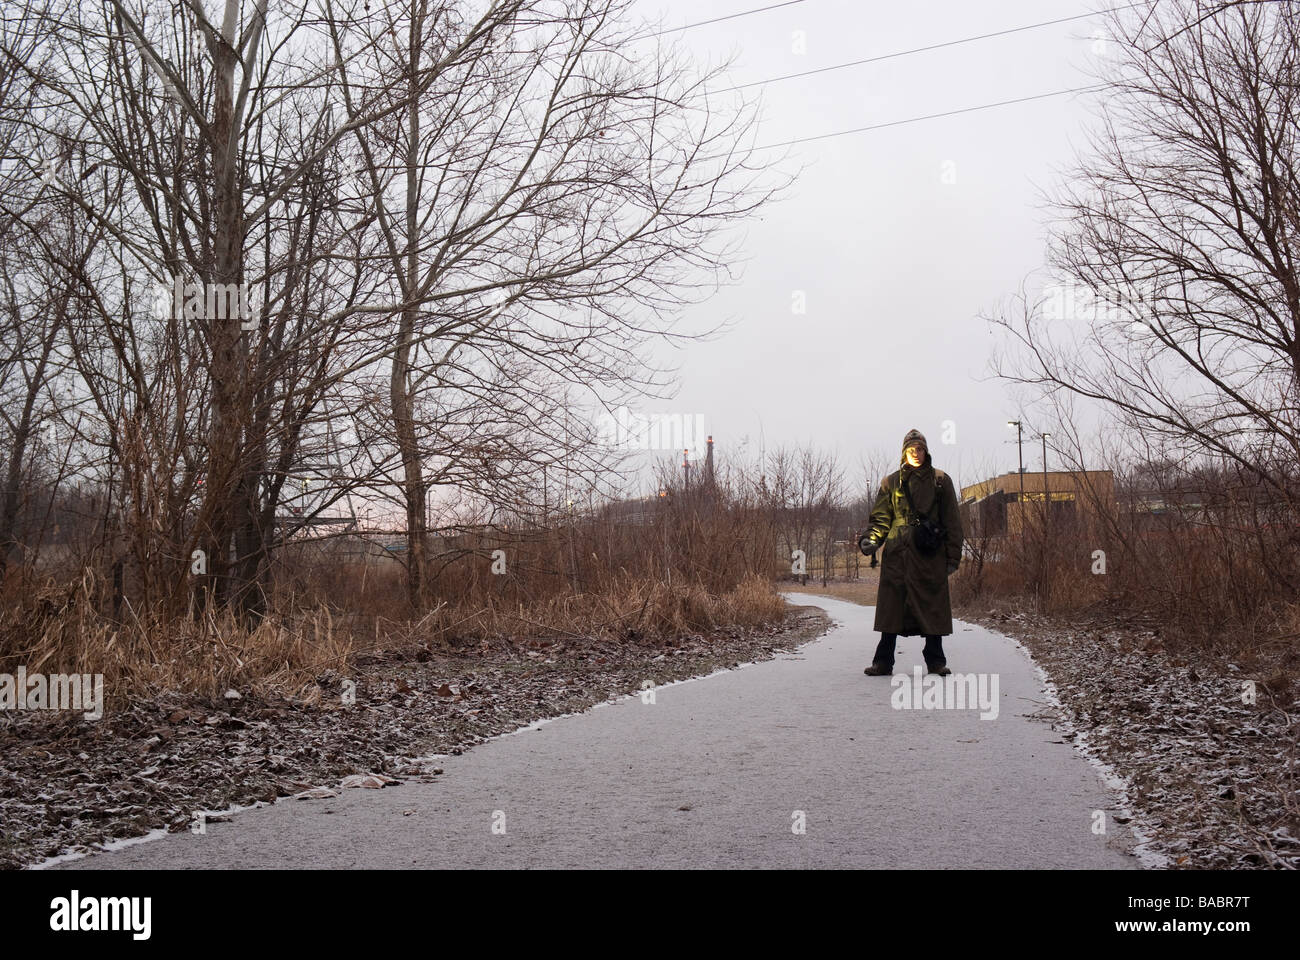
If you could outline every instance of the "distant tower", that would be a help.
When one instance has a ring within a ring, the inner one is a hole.
[[[713,440],[711,434],[707,438],[707,450],[704,471],[703,484],[711,487],[714,482],[714,457]]]
[[[683,460],[682,465],[684,477],[684,487],[689,488],[690,479],[689,466],[689,449],[683,449]]]

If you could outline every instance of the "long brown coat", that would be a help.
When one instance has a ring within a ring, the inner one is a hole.
[[[943,475],[940,503],[942,522],[948,533],[946,544],[929,556],[922,554],[914,543],[915,529],[909,525],[911,513],[900,483],[906,477],[913,502],[920,513],[929,516],[935,493],[935,473],[928,450],[921,467],[912,468],[906,465],[883,480],[870,516],[869,527],[862,532],[883,543],[880,554],[880,577],[874,625],[875,631],[906,636],[929,635],[947,636],[953,632],[948,576],[957,569],[961,559],[963,532],[957,498],[951,476]]]

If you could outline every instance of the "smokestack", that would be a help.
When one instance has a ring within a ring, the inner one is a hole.
[[[713,438],[709,434],[707,441],[704,483],[712,485],[714,477],[714,463]]]

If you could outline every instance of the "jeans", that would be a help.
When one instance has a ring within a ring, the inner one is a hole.
[[[892,667],[895,657],[897,634],[891,633],[882,633],[881,638],[873,658],[873,662],[885,664]],[[923,656],[928,665],[933,664],[946,665],[946,659],[942,646],[942,637],[937,635],[926,635]]]

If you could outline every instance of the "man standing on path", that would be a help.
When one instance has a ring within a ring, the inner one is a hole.
[[[868,675],[892,675],[897,636],[925,636],[923,655],[930,673],[949,674],[941,638],[953,632],[950,598],[947,579],[960,565],[963,537],[959,507],[951,478],[933,467],[925,436],[913,428],[904,436],[901,468],[883,480],[866,530],[858,540],[863,554],[872,555],[883,546],[874,629],[882,634],[871,665],[863,671]]]

